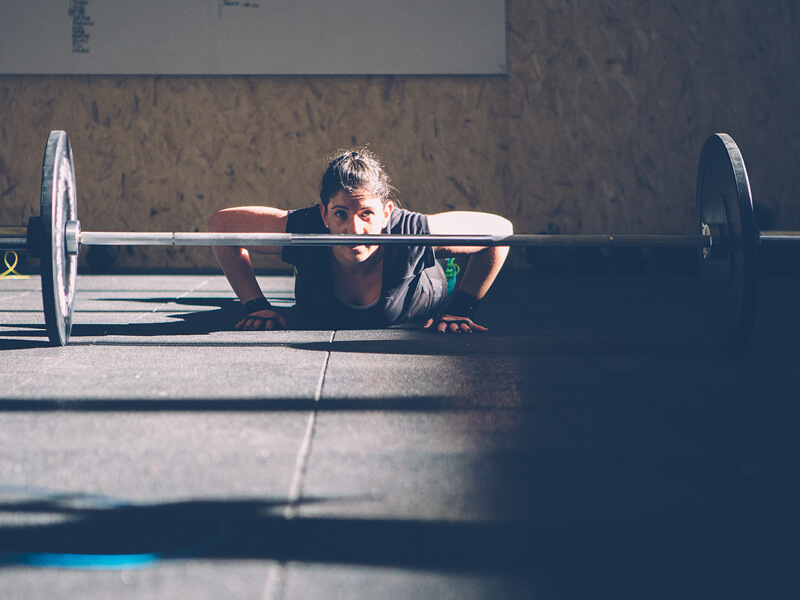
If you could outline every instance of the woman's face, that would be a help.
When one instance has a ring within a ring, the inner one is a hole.
[[[380,198],[359,190],[349,192],[342,190],[330,199],[327,208],[320,204],[323,221],[333,234],[379,234],[388,223],[390,215],[393,209],[393,204],[389,201],[384,205]],[[360,246],[333,246],[332,250],[335,258],[342,264],[364,262],[376,253],[381,246]]]

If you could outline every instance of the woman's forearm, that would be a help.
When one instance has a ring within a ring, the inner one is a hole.
[[[469,261],[462,276],[458,289],[463,292],[480,299],[486,294],[494,282],[504,263],[509,251],[508,247],[488,247],[469,256]]]

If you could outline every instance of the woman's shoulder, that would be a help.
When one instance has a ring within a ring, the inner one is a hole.
[[[427,215],[401,208],[395,208],[390,217],[390,232],[394,234],[429,234],[428,219]]]
[[[322,219],[318,205],[314,205],[307,207],[298,209],[290,210],[288,214],[286,232],[289,233],[329,233]]]

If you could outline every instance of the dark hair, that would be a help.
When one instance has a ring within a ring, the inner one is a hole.
[[[331,159],[322,178],[320,190],[320,200],[326,208],[331,198],[341,191],[354,192],[359,189],[379,198],[384,205],[393,198],[393,189],[387,174],[375,155],[365,148],[343,151]]]

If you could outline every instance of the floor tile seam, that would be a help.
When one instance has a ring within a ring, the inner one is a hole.
[[[150,310],[136,311],[100,311],[105,312],[118,313],[116,312],[138,314],[140,316],[136,318],[131,323],[137,323],[147,316],[159,313],[160,312],[175,312],[167,308],[169,304],[187,296],[207,284],[209,280],[207,278],[189,290],[185,290],[181,293],[177,294],[174,298],[155,307]]]
[[[69,358],[66,352],[61,352],[59,358],[52,362],[48,363],[47,367],[40,371],[32,371],[29,376],[21,381],[17,382],[17,384],[20,388],[25,386],[33,380],[41,380],[46,373],[66,361]]]
[[[325,354],[313,398],[314,405],[307,420],[303,439],[299,448],[286,505],[283,511],[284,518],[291,519],[297,516],[299,502],[302,495],[304,480],[308,462],[310,456],[313,438],[316,427],[317,411],[317,406],[321,399],[323,386],[331,353],[329,349]],[[262,600],[279,600],[283,597],[285,578],[285,562],[279,562],[271,563],[267,570],[262,595]],[[330,333],[328,343],[333,343],[336,331]]]
[[[37,290],[28,290],[26,291],[18,290],[16,294],[10,295],[3,294],[2,299],[3,303],[8,300],[13,300],[20,299],[35,293]],[[0,310],[0,312],[8,312],[6,311]],[[0,303],[0,306],[2,306],[2,303]]]
[[[283,562],[271,562],[267,568],[262,595],[262,600],[280,600],[283,596],[285,577],[285,567]]]
[[[134,324],[139,322],[147,316],[157,314],[163,310],[163,312],[170,312],[166,308],[170,303],[177,299],[183,298],[204,286],[209,282],[209,278],[207,277],[188,290],[185,290],[170,301],[159,305],[150,310],[144,311],[98,311],[104,313],[125,313],[136,314],[140,315],[128,324]],[[103,345],[102,338],[105,337],[106,331],[104,330],[103,335],[97,337],[85,345],[90,347],[99,345]],[[162,292],[160,289],[156,291]]]
[[[184,290],[183,293],[176,295],[174,299],[170,300],[167,304],[175,302],[192,294],[209,283],[209,278],[206,278],[198,282],[195,286],[187,290]],[[159,309],[157,308],[150,312],[154,312]]]
[[[322,391],[331,353],[330,349],[325,354],[320,371],[313,398],[314,405],[310,412],[296,460],[284,515],[285,518],[293,518],[297,513],[297,506],[302,495],[305,475],[311,451],[316,425],[318,409],[317,408],[322,396]],[[329,343],[333,342],[335,335],[335,331],[330,334]]]

